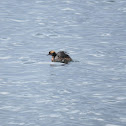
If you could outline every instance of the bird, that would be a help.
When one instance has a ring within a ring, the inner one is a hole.
[[[47,54],[52,56],[51,61],[54,62],[59,62],[68,64],[69,62],[73,61],[71,57],[66,53],[68,52],[63,51],[59,51],[57,54],[54,50],[50,50],[52,51],[48,51],[50,52]]]

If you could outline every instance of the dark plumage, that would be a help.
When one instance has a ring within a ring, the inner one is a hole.
[[[52,62],[58,62],[67,63],[71,61],[72,61],[72,59],[66,52],[62,51],[61,51],[57,53],[56,52],[52,50],[53,51],[50,51],[48,55],[51,55],[52,56],[52,60],[51,58]]]

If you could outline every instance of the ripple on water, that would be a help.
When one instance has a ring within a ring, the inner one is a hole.
[[[118,126],[120,125],[110,124],[108,124],[106,125],[104,126]]]
[[[126,12],[126,8],[120,8],[117,10],[124,12]]]
[[[121,122],[122,122],[126,123],[126,118],[122,117],[120,118]]]
[[[40,33],[36,33],[38,34],[33,34],[34,37],[43,38],[59,38],[61,36],[57,34],[50,34]]]
[[[1,38],[0,39],[0,40],[5,41],[12,39],[8,37],[3,37]]]
[[[16,111],[20,111],[21,109],[21,107],[17,106],[19,107],[13,106],[2,106],[1,108],[0,106],[0,110],[6,110],[15,112]]]
[[[0,60],[10,59],[12,57],[10,56],[6,56],[4,57],[0,57]]]
[[[30,20],[25,20],[13,19],[9,19],[12,21],[21,23],[28,22]]]
[[[0,95],[7,95],[11,93],[8,92],[0,92]]]
[[[62,117],[61,116],[61,114],[50,114],[49,117],[56,118]]]
[[[126,100],[126,97],[117,97],[116,99],[120,101],[125,100]]]
[[[100,65],[100,63],[92,61],[87,61],[87,64],[95,66]]]
[[[50,33],[50,34],[48,33],[47,35],[46,33],[36,33],[36,34],[32,34],[32,36],[37,37],[37,38],[73,38],[74,37],[74,38],[82,39],[83,37],[80,36],[79,35],[69,35],[69,34],[55,34],[55,33]],[[74,26],[77,26],[77,25],[74,25]],[[70,24],[69,26],[71,26]],[[70,23],[71,24],[71,23]],[[72,25],[73,26],[73,25]]]
[[[102,54],[88,54],[95,57],[104,57],[106,55]]]
[[[64,8],[60,10],[67,11],[75,11],[75,9],[71,8]]]
[[[101,36],[106,37],[110,37],[112,35],[109,33],[104,33],[102,34],[101,35]]]
[[[27,124],[25,123],[17,123],[12,121],[12,122],[7,123],[10,125],[12,125],[15,126],[13,125],[18,126],[23,126]]]

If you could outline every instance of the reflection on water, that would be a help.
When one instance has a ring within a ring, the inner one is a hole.
[[[125,109],[126,103],[126,88],[125,84],[126,80],[125,78],[126,72],[126,51],[125,36],[126,30],[125,15],[126,9],[124,0],[119,1],[115,0],[105,0],[101,1],[97,0],[94,1],[90,0],[81,1],[71,0],[70,1],[66,0],[61,1],[55,0],[51,1],[37,0],[27,1],[5,0],[0,3],[0,25],[1,29],[0,34],[0,121],[2,126],[18,126],[22,125],[27,126],[53,126],[51,125],[60,126],[83,126],[81,125],[90,126],[125,126],[126,122],[126,113]],[[51,50],[59,51],[63,50],[68,52],[74,61],[68,64],[58,63],[51,62],[51,58],[46,55]]]

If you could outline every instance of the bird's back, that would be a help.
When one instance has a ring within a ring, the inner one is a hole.
[[[72,61],[71,57],[65,52],[63,51],[59,51],[61,52],[58,52],[55,58],[55,61],[58,62],[68,63],[68,62]]]
[[[70,58],[70,57],[66,52],[62,51],[61,51],[57,53],[57,56],[63,58]]]

